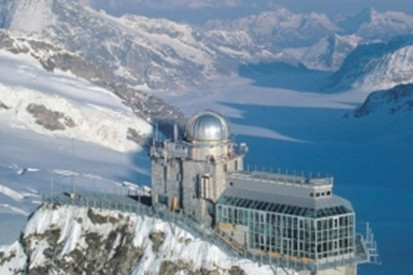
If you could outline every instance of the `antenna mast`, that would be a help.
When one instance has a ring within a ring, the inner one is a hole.
[[[72,150],[71,159],[71,177],[72,193],[74,197],[76,189],[75,188],[74,171],[74,141],[72,137],[71,139],[71,152]]]

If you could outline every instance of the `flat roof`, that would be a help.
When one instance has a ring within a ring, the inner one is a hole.
[[[278,193],[264,191],[257,188],[255,190],[251,189],[247,189],[235,186],[228,186],[218,201],[219,204],[258,210],[307,217],[317,218],[345,214],[354,212],[353,208],[350,202],[338,196],[334,195],[319,198],[309,197],[299,197],[294,194],[276,194]]]
[[[242,171],[232,173],[228,175],[228,179],[240,179],[244,180],[264,182],[268,182],[276,184],[292,185],[307,186],[332,186],[334,181],[333,177],[308,177],[295,175],[291,175],[279,173],[259,172],[256,171],[252,172]]]

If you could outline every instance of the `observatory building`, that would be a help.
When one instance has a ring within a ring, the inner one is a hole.
[[[248,150],[245,144],[238,146],[231,140],[228,122],[218,113],[211,111],[204,111],[193,116],[187,123],[184,136],[180,138],[175,127],[173,140],[154,141],[150,151],[151,162],[152,204],[163,204],[172,211],[181,212],[201,224],[212,226],[220,236],[236,249],[262,257],[270,257],[279,265],[293,268],[301,274],[357,274],[357,264],[371,261],[372,257],[376,255],[372,238],[362,239],[356,235],[355,213],[350,202],[333,194],[333,178],[318,178],[272,173],[244,171],[243,159]]]

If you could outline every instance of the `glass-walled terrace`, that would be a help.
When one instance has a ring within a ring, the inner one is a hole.
[[[225,197],[218,201],[216,221],[218,225],[223,224],[240,225],[247,229],[245,235],[246,243],[246,248],[250,250],[258,250],[275,257],[281,256],[290,256],[307,260],[319,260],[341,255],[347,255],[354,253],[355,229],[354,213],[349,209],[343,206],[325,208],[316,210],[307,208],[271,203],[264,203],[259,201],[251,202],[251,200],[235,198]],[[267,204],[263,209],[263,204]]]

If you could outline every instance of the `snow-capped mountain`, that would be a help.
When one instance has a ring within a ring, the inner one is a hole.
[[[283,51],[285,55],[295,59],[305,65],[307,68],[315,70],[332,71],[337,71],[341,66],[347,56],[360,44],[362,39],[355,35],[341,36],[337,34],[333,34],[319,40],[318,42],[311,46],[302,48],[288,48]]]
[[[218,20],[211,20],[205,24],[205,28],[210,29],[221,29],[229,31],[244,31],[252,36],[256,43],[279,47],[291,47],[308,46],[316,42],[323,37],[338,31],[340,29],[324,14],[311,13],[309,14],[295,14],[285,8],[281,8],[273,12],[265,12],[257,15],[253,15],[232,21]]]
[[[273,274],[273,270],[268,266],[233,257],[225,250],[178,226],[148,216],[124,213],[117,211],[105,210],[67,206],[43,205],[30,218],[19,241],[8,247],[0,248],[0,274],[6,274],[12,272],[17,274],[26,270],[30,274],[182,274]],[[277,274],[286,274],[285,270],[277,269]],[[295,274],[292,270],[288,274]]]
[[[327,15],[318,13],[298,14],[282,8],[234,20],[211,20],[201,27],[171,21],[164,19],[157,19],[134,15],[127,15],[116,17],[95,10],[76,1],[52,0],[31,1],[27,0],[1,1],[0,20],[3,27],[13,31],[47,40],[81,56],[96,66],[104,70],[118,81],[132,87],[144,90],[165,90],[179,92],[187,90],[210,79],[237,74],[240,65],[280,61],[294,64],[301,63],[310,69],[336,71],[350,52],[361,43],[366,44],[379,41],[387,41],[396,34],[412,33],[413,19],[408,15],[393,12],[379,13],[371,9],[339,22],[330,19]]]
[[[361,117],[369,115],[375,113],[393,114],[401,112],[413,112],[413,84],[409,84],[405,85],[400,85],[388,90],[376,91],[371,93],[367,98],[363,104],[351,114],[355,117]]]
[[[413,35],[397,37],[386,43],[377,43],[359,46],[347,57],[342,66],[332,77],[327,90],[346,90],[351,88],[355,88],[371,92],[380,89],[388,89],[400,84],[413,83]]]
[[[80,4],[71,1],[55,0],[32,1],[28,0],[15,0],[4,26],[11,30],[49,39],[51,41],[62,45],[69,50],[78,53],[88,60],[114,74],[118,79],[131,85],[143,89],[179,90],[185,87],[190,87],[208,78],[219,75],[232,73],[235,69],[233,63],[237,64],[239,59],[251,61],[256,57],[269,54],[247,39],[249,35],[241,34],[247,38],[234,37],[223,32],[221,36],[226,38],[225,42],[217,44],[216,33],[212,39],[195,27],[162,19],[152,19],[140,16],[128,15],[118,18],[99,12]],[[227,47],[238,43],[241,39],[243,43],[241,47]]]
[[[404,13],[391,11],[380,13],[372,8],[364,10],[356,15],[350,16],[339,22],[338,25],[345,34],[354,34],[364,38],[365,39],[385,41],[392,38],[397,35],[407,34],[413,32],[413,17]]]

